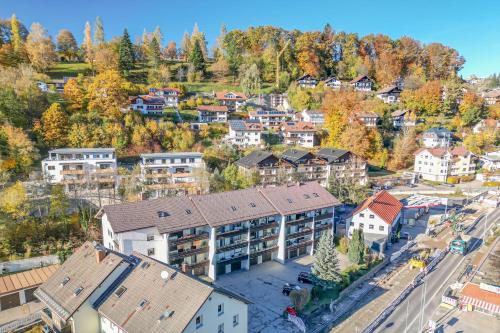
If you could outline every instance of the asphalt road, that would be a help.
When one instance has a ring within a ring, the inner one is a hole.
[[[447,287],[457,280],[459,274],[464,270],[467,263],[472,257],[481,244],[485,223],[485,219],[483,216],[478,222],[475,227],[470,233],[473,238],[471,245],[472,250],[465,256],[456,255],[449,253],[427,276],[424,282],[414,289],[411,293],[374,332],[393,333],[419,333],[426,325],[441,302],[441,297]],[[489,215],[487,224],[490,226],[492,222],[500,220],[500,208],[498,208]],[[422,303],[424,309],[422,317]]]

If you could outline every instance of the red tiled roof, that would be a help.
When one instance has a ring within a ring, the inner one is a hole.
[[[388,224],[392,224],[400,212],[403,206],[403,204],[392,195],[385,191],[381,191],[367,199],[356,208],[352,215],[354,215],[368,208]]]
[[[285,132],[315,132],[316,130],[314,124],[310,122],[304,122],[300,121],[294,122],[295,121],[292,121],[288,122],[283,122],[282,127]]]
[[[201,105],[197,107],[198,112],[199,111],[214,112],[228,112],[228,110],[227,106],[211,105]]]
[[[456,147],[450,150],[443,148],[439,147],[441,148],[421,148],[416,151],[415,154],[416,155],[422,152],[422,151],[426,151],[430,153],[432,155],[436,157],[441,157],[445,155],[448,151],[452,156],[467,156],[470,152],[464,147]]]
[[[480,285],[469,282],[467,282],[461,291],[461,295],[469,297],[499,306],[500,306],[500,295],[490,291],[485,290],[480,288]]]
[[[228,91],[223,91],[221,92],[216,92],[216,98],[219,100],[246,100],[247,98],[246,94],[234,92]],[[229,98],[225,96],[227,94],[232,94],[236,96],[235,98]]]

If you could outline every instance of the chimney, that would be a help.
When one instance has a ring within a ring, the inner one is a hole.
[[[103,249],[96,249],[96,253],[95,251],[96,257],[96,261],[97,263],[101,263],[103,261],[107,254],[105,250]]]

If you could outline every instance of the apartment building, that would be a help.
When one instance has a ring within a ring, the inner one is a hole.
[[[229,133],[225,139],[228,143],[235,145],[239,147],[260,146],[261,144],[261,136],[263,129],[263,125],[259,121],[253,120],[229,120]]]
[[[207,105],[201,105],[197,107],[198,117],[198,123],[226,123],[228,116],[228,110],[227,106]]]
[[[322,111],[318,110],[310,110],[306,109],[301,112],[301,113],[296,115],[296,120],[299,120],[304,122],[311,123],[316,126],[323,126],[324,122],[324,114]]]
[[[281,133],[282,139],[284,144],[289,145],[295,145],[307,148],[311,148],[314,147],[314,144],[316,128],[313,123],[308,122],[296,121],[288,121],[281,124]]]
[[[415,152],[414,173],[420,178],[425,180],[445,182],[449,176],[454,176],[458,177],[465,176],[471,176],[475,174],[477,168],[475,155],[470,152],[463,147],[456,147],[454,148],[421,148]]]
[[[35,291],[35,295],[44,306],[41,315],[46,331],[53,332],[92,333],[98,332],[113,333],[166,332],[178,333],[183,332],[227,332],[244,333],[248,331],[248,301],[224,289],[219,288],[187,275],[161,262],[135,252],[128,256],[116,252],[99,245],[86,242],[67,259],[55,273]]]
[[[368,182],[368,164],[364,159],[349,151],[340,149],[324,148],[316,152],[316,156],[326,161],[326,171],[327,186],[329,186],[328,181],[332,177],[339,179],[351,180],[361,185],[366,185]]]
[[[62,148],[60,149],[49,150],[47,159],[42,160],[42,173],[45,180],[51,184],[62,184],[67,191],[71,191],[80,189],[113,188],[117,185],[117,162],[114,148]]]
[[[222,105],[227,107],[230,113],[238,110],[239,108],[245,104],[248,98],[245,94],[237,92],[221,91],[223,92],[216,92],[215,95],[216,100]]]
[[[451,131],[445,128],[437,127],[436,128],[432,128],[426,131],[422,135],[422,145],[426,148],[450,147],[452,140],[452,135]]]
[[[156,198],[181,193],[202,193],[206,190],[201,180],[202,173],[205,169],[205,164],[202,158],[202,153],[194,152],[171,152],[165,153],[140,154],[140,159],[141,179],[143,186],[143,191],[148,198]]]
[[[306,150],[294,149],[288,149],[282,153],[281,158],[286,161],[292,164],[294,167],[292,175],[292,180],[307,181],[316,181],[326,188],[327,182],[327,163],[325,160]]]
[[[198,275],[206,275],[215,281],[219,275],[242,269],[248,270],[251,266],[270,260],[284,261],[301,254],[312,253],[314,245],[323,232],[333,232],[333,223],[334,209],[339,203],[334,197],[316,182],[279,186],[271,188],[256,188],[203,195],[180,197],[171,197],[155,200],[106,206],[101,210],[103,237],[104,244],[127,255],[136,251],[180,268],[184,271]]]
[[[260,184],[265,185],[278,185],[293,181],[292,176],[295,171],[295,166],[294,164],[271,153],[266,151],[256,150],[238,160],[234,163],[238,166],[239,171],[246,175],[246,177],[253,177],[254,175],[258,175]]]
[[[288,112],[283,110],[267,109],[260,108],[256,110],[250,110],[248,113],[250,121],[251,120],[259,121],[263,126],[264,129],[268,129],[272,128],[274,129],[279,128],[282,122],[289,120],[291,118],[291,114]]]

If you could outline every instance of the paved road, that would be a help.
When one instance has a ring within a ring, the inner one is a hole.
[[[441,302],[441,297],[445,289],[456,280],[459,274],[464,270],[466,265],[472,258],[474,252],[480,246],[486,218],[482,217],[470,234],[473,238],[471,249],[473,249],[468,255],[463,256],[448,254],[426,278],[424,283],[422,283],[416,288],[412,292],[395,310],[374,332],[393,333],[416,333],[420,332],[420,327],[425,327],[434,312]],[[498,208],[488,216],[488,227],[494,221],[500,220],[500,208]],[[424,305],[423,317],[421,315],[421,309],[423,303]]]

